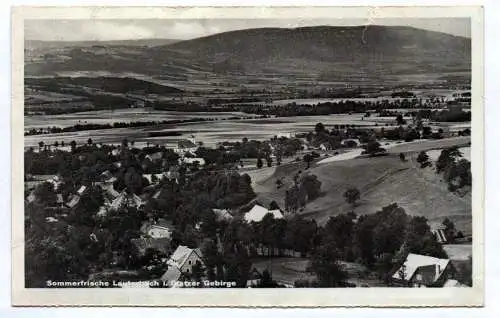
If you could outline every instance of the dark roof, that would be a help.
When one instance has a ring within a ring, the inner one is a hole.
[[[178,143],[178,147],[181,148],[194,148],[198,146],[191,141],[189,140],[180,140]]]

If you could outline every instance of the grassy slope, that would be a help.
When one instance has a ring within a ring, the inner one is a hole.
[[[460,197],[448,191],[445,182],[441,181],[441,176],[437,176],[432,168],[421,169],[417,166],[414,156],[405,162],[401,162],[397,154],[384,157],[355,159],[313,166],[308,172],[317,175],[322,184],[324,195],[307,204],[303,214],[315,219],[320,223],[326,222],[330,216],[351,211],[351,206],[346,203],[342,193],[349,187],[357,187],[361,192],[361,199],[355,209],[355,213],[362,214],[374,213],[389,204],[396,202],[412,215],[421,215],[427,217],[431,222],[439,222],[445,217],[450,217],[455,221],[458,228],[466,233],[470,233],[471,207],[471,198],[470,194]],[[278,167],[275,175],[259,184],[258,199],[265,203],[275,200],[284,207],[284,191],[291,185],[293,174],[304,166],[289,165],[284,167]],[[276,191],[275,183],[276,176],[285,176],[285,187]]]

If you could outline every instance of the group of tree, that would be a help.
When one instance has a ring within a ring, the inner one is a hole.
[[[396,204],[392,204],[375,213],[356,217],[355,213],[341,214],[330,218],[325,227],[320,230],[320,243],[312,257],[311,268],[322,282],[330,286],[338,286],[346,277],[339,267],[339,261],[358,262],[379,273],[381,278],[387,279],[394,269],[400,266],[409,252],[441,258],[446,258],[447,256],[441,245],[435,239],[425,218],[409,216],[404,210]]]
[[[421,151],[417,157],[416,161],[420,164],[420,167],[423,168],[429,167],[433,164],[429,161],[429,157],[425,151]]]
[[[294,179],[294,184],[290,188],[286,190],[285,195],[285,209],[287,212],[294,213],[304,208],[307,202],[315,199],[321,195],[321,182],[316,175],[306,174],[297,174]]]
[[[436,172],[443,175],[444,180],[448,183],[448,187],[450,191],[455,191],[472,186],[472,179],[471,164],[468,160],[461,158],[462,154],[457,146],[456,146],[445,149],[443,149],[435,164]]]

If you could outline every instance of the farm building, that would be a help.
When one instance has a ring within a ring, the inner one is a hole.
[[[454,273],[454,269],[449,259],[443,259],[422,255],[409,253],[403,265],[393,273],[392,278],[394,285],[408,287],[442,287],[449,279],[453,278]]]
[[[205,160],[202,158],[195,158],[185,157],[183,158],[179,158],[178,160],[179,164],[197,164],[200,166],[204,166],[205,164]]]
[[[145,222],[141,227],[141,232],[144,234],[149,236],[153,238],[171,238],[173,231],[174,228],[171,222],[167,221],[163,219],[161,219],[156,222]]]
[[[272,214],[275,219],[279,219],[283,218],[283,213],[279,210],[269,210],[257,204],[250,210],[250,211],[246,213],[244,217],[245,221],[250,222],[261,222],[265,215],[270,214]]]

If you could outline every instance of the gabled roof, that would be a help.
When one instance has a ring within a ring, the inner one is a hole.
[[[105,171],[100,174],[101,180],[107,180],[111,178],[112,177],[113,177],[112,173],[108,170]]]
[[[128,194],[126,190],[123,190],[113,201],[110,208],[114,210],[118,210],[120,208],[125,205],[136,207],[140,207],[144,204],[143,200],[141,198],[135,194]]]
[[[177,267],[173,266],[169,266],[167,270],[162,276],[161,279],[162,281],[173,282],[177,281],[182,275],[182,273]]]
[[[163,152],[159,151],[161,152],[157,152],[150,154],[149,154],[144,157],[152,161],[158,160],[162,158],[163,156]]]
[[[405,271],[405,280],[408,281],[412,279],[415,273],[418,269],[422,267],[433,266],[439,266],[439,272],[437,272],[434,278],[434,282],[439,278],[443,271],[449,263],[451,261],[448,259],[441,259],[433,257],[422,255],[410,253],[407,257],[403,265],[406,267],[404,273]],[[399,272],[401,268],[394,273],[392,277],[396,279],[401,279]]]
[[[146,178],[151,185],[152,181],[152,176],[155,175],[158,181],[162,179],[164,176],[164,174],[162,173],[158,174],[143,174],[142,177]]]
[[[75,207],[79,202],[81,197],[78,195],[73,195],[71,199],[67,204],[68,207],[71,208]]]
[[[86,186],[82,186],[77,190],[77,194],[80,195],[81,195],[86,191],[87,187]]]
[[[196,158],[198,157],[193,158],[187,157],[183,157],[185,158],[179,158],[179,163],[195,164],[193,163],[198,162],[198,164],[202,166],[205,165],[205,160],[202,158]]]
[[[180,149],[187,148],[196,148],[197,146],[196,144],[189,140],[182,140],[178,141],[178,148],[182,148]]]
[[[201,260],[202,256],[200,248],[192,249],[186,246],[180,245],[179,245],[170,258],[169,263],[174,266],[177,266],[178,268],[182,268],[182,267],[191,254],[195,253]]]
[[[283,213],[279,210],[269,210],[257,204],[250,210],[250,211],[246,213],[244,217],[245,221],[250,222],[261,222],[265,215],[269,213],[273,215],[275,219],[279,219],[283,218]]]
[[[226,209],[212,209],[212,210],[216,216],[216,219],[217,221],[230,220],[233,218],[232,214]]]

